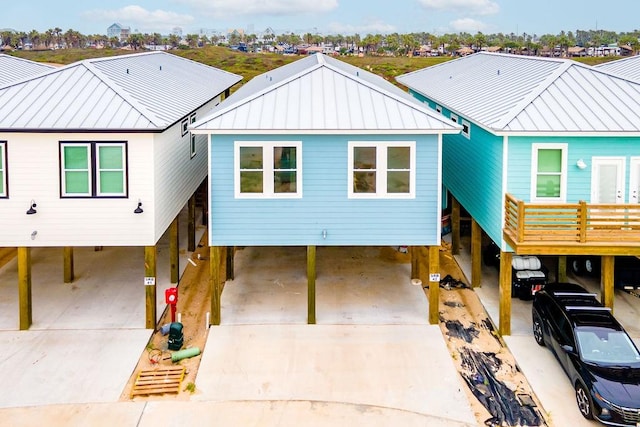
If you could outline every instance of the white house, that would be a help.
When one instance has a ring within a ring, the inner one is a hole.
[[[195,202],[195,193],[207,177],[207,137],[190,135],[188,125],[217,105],[242,77],[162,51],[80,61],[0,88],[0,246],[18,247],[18,265],[21,294],[30,295],[29,252],[31,247],[65,247],[65,281],[73,280],[72,261],[74,246],[145,246],[145,277],[150,284],[155,276],[155,244],[169,227],[177,226],[177,216],[187,203]],[[147,286],[147,328],[155,325],[155,287]],[[26,330],[30,323],[30,308],[21,301],[20,327]]]

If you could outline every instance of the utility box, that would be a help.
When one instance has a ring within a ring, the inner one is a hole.
[[[168,347],[169,350],[180,350],[183,344],[184,339],[183,334],[183,327],[182,323],[178,322],[174,322],[170,324],[169,330]]]
[[[165,291],[165,300],[166,304],[170,305],[174,305],[177,304],[178,300],[178,290],[175,286],[171,288],[167,288]]]

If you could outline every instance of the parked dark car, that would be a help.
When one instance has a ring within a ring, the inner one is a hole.
[[[539,258],[535,256],[522,256],[514,255],[512,258],[512,296],[525,300],[530,300],[536,292],[542,289],[548,281],[548,269],[544,266]],[[497,245],[493,242],[483,250],[483,262],[487,265],[499,268],[500,262],[500,251]]]
[[[614,287],[629,291],[640,292],[640,259],[633,256],[616,256],[614,264]],[[569,258],[568,264],[571,272],[578,276],[586,275],[596,277],[600,275],[601,269],[601,257],[597,256],[581,256]]]
[[[575,390],[578,408],[584,417],[588,419],[596,418],[603,423],[611,425],[636,427],[640,425],[640,353],[631,339],[609,310],[600,303],[594,294],[588,292],[580,286],[572,283],[553,283],[546,285],[542,291],[536,293],[532,304],[533,334],[537,343],[550,349],[568,375]]]

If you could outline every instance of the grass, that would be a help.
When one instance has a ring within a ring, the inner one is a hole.
[[[207,46],[196,49],[173,49],[171,53],[221,69],[244,77],[243,83],[247,82],[256,76],[301,58],[301,56],[269,53],[249,53],[237,51],[218,46]],[[402,56],[398,57],[382,56],[340,56],[340,60],[369,71],[381,76],[391,83],[396,84],[395,77],[413,71],[448,61],[452,57],[410,57]],[[134,53],[130,50],[112,49],[61,49],[59,50],[31,51],[16,51],[11,54],[30,60],[64,65],[85,59]],[[584,64],[593,65],[620,58],[616,57],[585,57],[573,59]]]

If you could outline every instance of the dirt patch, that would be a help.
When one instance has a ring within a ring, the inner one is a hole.
[[[440,255],[440,263],[441,275],[446,276],[441,283],[440,314],[440,326],[453,360],[467,386],[466,391],[479,424],[491,426],[546,426],[540,405],[525,377],[519,369],[514,358],[497,333],[494,326],[475,292],[469,288],[467,281],[452,255],[448,247],[443,245]]]

